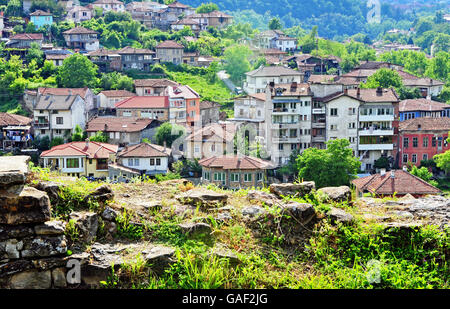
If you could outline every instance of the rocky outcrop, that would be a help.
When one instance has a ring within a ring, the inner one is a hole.
[[[10,156],[6,157],[0,157],[0,188],[10,187],[10,186],[18,184],[24,184],[28,173],[28,162],[30,161],[30,157],[26,156]]]
[[[188,236],[197,236],[202,234],[205,235],[209,235],[212,231],[211,226],[205,223],[192,223],[188,222],[190,223],[183,223],[178,225],[178,226],[181,230],[182,233],[187,235]]]
[[[114,195],[113,191],[109,185],[104,184],[91,191],[85,198],[87,200],[95,201],[100,203],[104,203],[107,201],[109,201],[114,199]]]
[[[331,220],[332,223],[339,223],[348,224],[352,223],[354,219],[352,215],[348,213],[341,209],[333,207],[327,214],[327,215]]]
[[[80,232],[80,240],[84,242],[89,243],[93,241],[96,237],[99,224],[98,216],[96,213],[88,212],[72,212],[69,216],[70,219],[75,221],[76,226]]]
[[[226,205],[228,199],[228,195],[209,190],[191,190],[177,196],[177,200],[184,204],[187,204],[195,207],[199,206],[202,208],[214,208]]]
[[[263,191],[252,190],[248,192],[247,197],[247,198],[250,202],[255,203],[263,204],[270,207],[279,204],[280,200],[278,197],[273,194],[268,193]]]
[[[279,197],[286,196],[293,196],[300,197],[308,194],[312,192],[315,188],[315,183],[311,181],[312,182],[304,182],[297,184],[290,183],[276,184],[271,184],[269,188],[271,193],[273,193]]]
[[[350,202],[352,197],[351,190],[348,186],[342,186],[338,187],[325,187],[318,190],[317,189],[317,193],[322,202]]]

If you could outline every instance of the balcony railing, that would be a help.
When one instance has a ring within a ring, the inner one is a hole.
[[[311,140],[313,144],[314,143],[324,143],[326,141],[326,137],[324,136],[312,136]]]
[[[313,122],[312,124],[312,128],[317,129],[319,129],[326,128],[326,123],[324,122]]]
[[[313,108],[312,111],[313,114],[324,114],[326,113],[326,109],[324,108]]]
[[[34,127],[39,128],[49,127],[49,122],[35,122],[34,125]]]

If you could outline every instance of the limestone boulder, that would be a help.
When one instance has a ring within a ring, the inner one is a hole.
[[[72,212],[69,216],[70,219],[75,221],[76,226],[80,232],[80,240],[89,243],[93,241],[96,237],[99,224],[99,219],[97,214],[92,212]]]
[[[223,206],[227,204],[228,196],[227,194],[219,193],[214,191],[208,190],[191,190],[184,193],[178,196],[177,195],[177,200],[184,204],[191,205],[195,207],[199,206],[203,208],[211,208]]]
[[[307,224],[308,223],[316,216],[316,212],[314,208],[311,204],[294,202],[290,202],[290,203],[283,205],[282,208],[285,212],[287,212],[294,218],[303,224]]]
[[[348,186],[342,186],[338,187],[327,187],[317,190],[317,192],[320,198],[323,202],[350,202],[352,197],[351,190]]]
[[[91,191],[85,198],[86,200],[91,199],[89,200],[94,200],[100,203],[103,203],[114,199],[114,193],[110,186],[106,184],[104,184]]]
[[[142,251],[145,255],[146,262],[149,264],[153,271],[154,271],[158,274],[162,274],[166,268],[175,262],[174,255],[175,255],[175,251],[173,248],[161,246],[157,246],[152,248],[148,251]]]
[[[247,199],[251,202],[256,203],[263,204],[267,206],[271,207],[279,203],[280,201],[277,196],[274,195],[263,191],[262,191],[253,190],[249,191],[247,195]]]
[[[178,226],[181,230],[183,234],[185,234],[189,236],[195,236],[203,234],[210,234],[212,231],[211,226],[205,223],[183,223],[178,225]]]
[[[11,289],[49,289],[51,286],[52,279],[51,275],[51,271],[38,271],[32,270],[34,271],[27,271],[16,274],[11,277],[10,284]]]
[[[36,225],[34,228],[35,233],[38,235],[63,235],[65,231],[65,227],[66,223],[62,221],[60,221],[54,220],[56,221],[49,221],[45,222],[42,224]]]
[[[24,184],[29,171],[28,170],[28,163],[30,160],[30,156],[7,156],[3,157],[0,157],[0,187],[4,188],[13,185],[20,184]]]
[[[271,184],[269,188],[271,193],[272,193],[279,197],[286,196],[300,196],[300,197],[308,194],[312,192],[315,188],[315,183],[311,181],[312,182],[303,182],[298,184],[290,183],[275,184]]]
[[[15,225],[33,223],[42,223],[50,220],[50,201],[47,193],[43,192],[31,187],[16,186],[16,187],[5,190],[0,190],[0,196],[2,197],[0,200],[0,224]]]
[[[331,219],[332,223],[337,223],[339,222],[344,224],[348,224],[352,223],[354,219],[352,215],[348,213],[341,209],[333,207],[327,214],[327,216]]]
[[[59,236],[40,236],[32,238],[23,239],[23,249],[21,252],[21,258],[47,257],[65,254],[67,251],[67,245],[66,240],[64,234]]]

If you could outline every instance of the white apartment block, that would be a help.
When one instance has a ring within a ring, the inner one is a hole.
[[[246,73],[246,80],[243,87],[245,92],[249,94],[261,93],[265,93],[267,85],[272,84],[286,84],[295,82],[300,84],[303,80],[303,74],[298,71],[288,68],[281,66],[263,66],[255,70]]]

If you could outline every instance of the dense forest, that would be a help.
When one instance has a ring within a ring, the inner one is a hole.
[[[396,2],[381,2],[381,24],[369,24],[366,17],[374,5],[368,5],[366,0],[340,0],[330,1],[322,0],[300,1],[276,0],[272,1],[256,0],[219,0],[214,2],[223,10],[230,12],[237,21],[250,23],[253,27],[262,29],[267,28],[268,21],[273,17],[279,17],[286,28],[299,25],[303,28],[310,29],[314,26],[318,26],[320,37],[338,40],[343,40],[348,36],[358,33],[368,34],[373,39],[391,28],[409,29],[416,18],[423,14],[429,13],[433,14],[438,10],[444,10],[448,8],[448,3],[444,1],[427,1],[426,6],[418,1],[415,8]],[[206,0],[186,0],[185,3],[196,7]],[[411,0],[406,2],[413,3]]]

